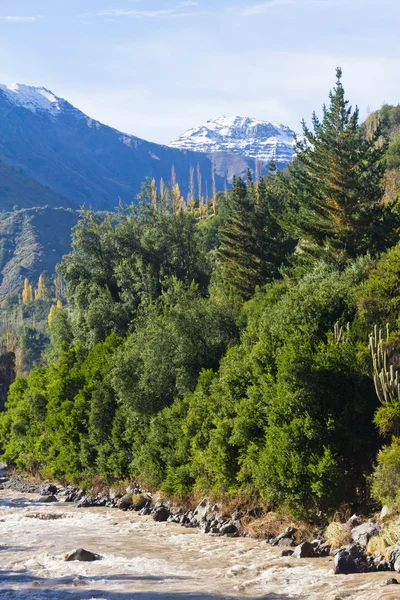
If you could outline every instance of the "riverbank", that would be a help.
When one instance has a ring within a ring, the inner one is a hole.
[[[134,484],[124,488],[102,488],[89,492],[81,488],[36,480],[4,469],[0,473],[0,489],[21,493],[38,495],[39,504],[55,505],[61,503],[79,509],[117,509],[121,512],[136,513],[139,518],[147,517],[158,523],[163,523],[180,525],[187,529],[197,529],[202,533],[225,538],[254,537],[263,539],[269,546],[276,547],[282,558],[315,559],[329,557],[333,559],[332,571],[337,575],[346,575],[358,573],[369,574],[377,572],[400,572],[400,523],[394,528],[391,522],[391,536],[394,530],[399,532],[391,549],[383,547],[380,537],[387,524],[376,519],[366,520],[354,515],[344,524],[335,523],[334,531],[325,528],[318,531],[310,526],[294,523],[273,513],[266,514],[260,518],[251,518],[248,512],[237,510],[228,513],[221,505],[212,504],[206,497],[195,506],[183,506],[160,498]],[[371,539],[379,541],[372,553],[369,543]],[[397,579],[389,577],[386,582],[390,585],[397,585]]]
[[[114,508],[124,511],[135,511],[141,516],[151,516],[157,522],[172,522],[188,528],[200,528],[201,532],[231,537],[253,537],[266,540],[275,546],[296,545],[317,538],[320,527],[294,521],[286,516],[273,513],[266,514],[260,506],[250,508],[239,503],[229,505],[219,502],[212,502],[207,498],[189,499],[179,502],[170,500],[150,491],[141,489],[138,485],[133,483],[125,487],[121,486],[112,488],[99,484],[91,490],[70,485],[64,486],[56,482],[43,481],[38,478],[28,477],[3,468],[0,479],[0,489],[39,494],[45,502],[51,503],[60,500],[67,503],[74,503],[77,508]],[[319,536],[321,543],[325,540]]]
[[[41,501],[38,494],[1,490],[0,495],[0,577],[1,595],[7,600],[220,600],[224,598],[278,600],[398,600],[397,586],[383,586],[388,577],[387,573],[356,574],[346,576],[333,574],[333,557],[306,559],[281,556],[282,548],[272,547],[264,541],[241,537],[235,538],[201,534],[200,529],[182,527],[175,523],[157,522],[150,516],[140,516],[134,511],[112,510],[106,507],[78,510],[74,504],[62,502],[48,503]],[[89,563],[64,561],[64,554],[79,546],[101,555],[101,560]]]

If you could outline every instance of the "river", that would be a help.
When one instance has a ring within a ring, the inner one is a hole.
[[[136,513],[107,509],[78,509],[62,502],[55,504],[38,503],[39,496],[0,490],[0,599],[6,600],[216,600],[225,598],[279,600],[400,600],[400,586],[381,587],[385,580],[396,574],[380,573],[363,575],[337,576],[332,573],[332,558],[308,559],[281,558],[281,549],[271,548],[263,541],[246,538],[224,538],[207,535],[193,529],[186,529],[174,524],[154,522],[150,517],[140,517]],[[94,563],[65,562],[61,556],[70,550],[81,547],[101,555],[103,559]]]

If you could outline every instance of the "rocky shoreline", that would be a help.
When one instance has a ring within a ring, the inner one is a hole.
[[[110,489],[108,493],[88,494],[84,489],[73,486],[64,487],[53,483],[44,483],[28,481],[24,476],[3,472],[0,477],[0,489],[40,495],[39,502],[48,503],[74,503],[77,509],[100,507],[115,508],[124,511],[133,511],[141,515],[151,516],[154,521],[176,523],[188,528],[199,528],[201,532],[228,537],[238,537],[248,535],[243,529],[241,520],[245,515],[237,511],[229,515],[222,513],[220,505],[212,505],[207,498],[203,499],[194,510],[176,506],[172,503],[155,499],[151,493],[144,491],[137,485],[128,486],[123,493],[116,489]],[[334,574],[368,573],[380,571],[395,571],[400,573],[400,539],[385,557],[379,551],[372,555],[365,552],[370,539],[382,530],[382,523],[372,520],[364,522],[355,515],[347,522],[352,542],[337,548],[332,548],[326,539],[324,530],[320,531],[314,540],[297,543],[296,538],[297,529],[289,526],[280,535],[267,537],[266,542],[272,546],[282,547],[282,556],[303,559],[334,556]],[[394,578],[386,580],[387,586],[400,583]]]

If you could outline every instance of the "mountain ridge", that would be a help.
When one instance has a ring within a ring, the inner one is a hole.
[[[160,145],[114,129],[93,119],[46,88],[17,84],[10,86],[0,86],[0,159],[15,167],[23,169],[26,174],[78,205],[89,205],[98,210],[111,210],[118,205],[120,199],[129,204],[135,200],[146,177],[154,178],[158,183],[162,178],[168,185],[173,179],[170,172],[174,169],[183,194],[189,193],[190,169],[200,167],[204,188],[212,189],[213,153],[202,153]],[[230,165],[227,158],[220,163],[225,166],[218,168],[216,180],[217,190],[223,190],[230,182],[233,175],[243,175],[249,167],[254,169],[254,161],[245,159],[239,163],[234,156]]]
[[[227,152],[251,159],[256,159],[264,163],[274,160],[279,168],[284,168],[292,160],[295,153],[295,132],[286,126],[248,117],[230,117],[224,115],[208,121],[204,124],[190,129],[175,140],[170,143],[170,147],[208,153]]]

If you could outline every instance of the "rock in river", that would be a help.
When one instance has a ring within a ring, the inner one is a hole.
[[[63,558],[66,561],[72,561],[91,562],[101,560],[102,557],[99,555],[91,552],[81,548],[80,549],[76,549],[69,552],[64,555]]]
[[[293,553],[293,558],[310,558],[314,557],[314,549],[312,544],[308,542],[304,542],[296,547]]]
[[[368,568],[366,556],[363,550],[359,546],[354,545],[350,545],[341,547],[335,556],[334,565],[334,574],[343,574],[362,573],[366,572]]]

